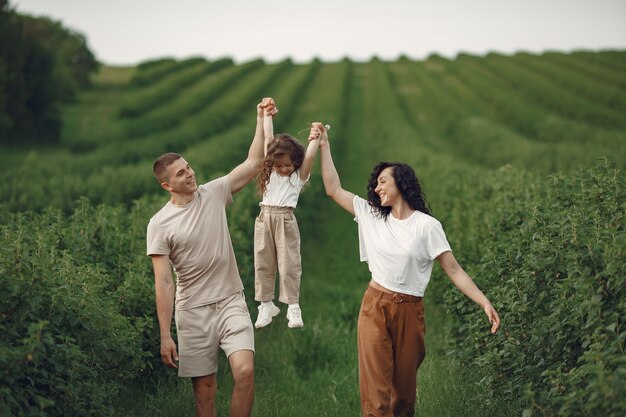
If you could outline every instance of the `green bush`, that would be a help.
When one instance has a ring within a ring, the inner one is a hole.
[[[0,293],[0,414],[19,416],[58,416],[113,415],[111,401],[125,382],[150,369],[158,328],[155,324],[154,301],[144,245],[145,225],[154,206],[138,203],[130,214],[114,207],[93,208],[84,199],[69,219],[56,209],[49,209],[40,214],[11,214],[2,209],[0,273],[4,278]]]
[[[515,198],[516,191],[509,192],[510,199],[494,209],[497,221],[491,239],[484,241],[484,258],[475,275],[489,277],[488,295],[501,314],[502,328],[497,336],[487,335],[483,314],[455,291],[446,295],[449,307],[459,319],[456,347],[462,357],[475,363],[485,370],[486,378],[497,390],[513,400],[523,398],[531,404],[524,415],[569,416],[589,415],[618,416],[626,414],[626,380],[624,348],[626,333],[623,321],[626,316],[626,234],[625,218],[626,198],[626,183],[621,172],[605,166],[568,176],[554,175],[545,184],[545,196],[525,202]]]

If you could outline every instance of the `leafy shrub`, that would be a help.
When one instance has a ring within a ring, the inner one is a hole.
[[[150,217],[145,214],[153,208],[138,203],[130,216],[118,207],[91,207],[84,199],[77,207],[73,216],[68,219],[57,209],[49,209],[40,214],[10,214],[3,210],[1,231],[4,244],[0,248],[0,273],[4,278],[0,292],[0,414],[20,416],[59,416],[112,415],[111,400],[125,381],[136,377],[149,367],[150,349],[157,340],[153,296],[147,297],[153,283],[147,276],[145,249],[137,247],[146,241],[137,238],[137,234],[145,235],[145,224]],[[145,297],[128,297],[129,289]],[[143,285],[137,285],[135,278],[143,274]],[[135,221],[138,215],[146,219],[142,222]],[[136,301],[139,305],[129,306],[129,301]],[[132,261],[140,253],[143,259]],[[152,342],[150,346],[144,341],[148,339]]]
[[[478,310],[455,291],[446,295],[449,307],[459,319],[456,345],[461,356],[485,369],[486,379],[499,391],[513,400],[523,398],[531,404],[524,415],[570,416],[587,415],[617,416],[626,414],[626,399],[624,341],[626,337],[623,320],[626,315],[626,228],[625,224],[626,184],[621,172],[605,166],[568,176],[553,175],[546,184],[546,195],[533,201],[524,202],[512,199],[498,207],[499,227],[493,231],[493,240],[485,241],[484,258],[476,275],[489,276],[488,295],[501,314],[502,328],[498,336],[487,335],[482,311]]]

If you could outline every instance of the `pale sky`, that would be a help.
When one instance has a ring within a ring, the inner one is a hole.
[[[90,48],[101,62],[111,65],[132,65],[144,60],[165,57],[183,58],[199,56],[211,59],[231,56],[238,64],[259,57],[274,63],[290,56],[295,62],[308,62],[316,56],[326,63],[346,58],[365,62],[375,56],[385,60],[394,60],[402,54],[414,59],[424,59],[433,52],[453,59],[459,52],[483,55],[491,51],[508,54],[523,51],[539,53],[548,50],[568,52],[575,50],[626,49],[626,0],[318,0],[314,1],[280,0],[246,1],[242,0],[10,0],[10,5],[21,13],[48,16],[85,35]]]

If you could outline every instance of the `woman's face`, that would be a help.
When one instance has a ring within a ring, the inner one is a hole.
[[[399,190],[396,185],[393,175],[393,167],[387,167],[381,171],[377,179],[377,185],[374,191],[377,193],[380,198],[381,204],[382,207],[393,206],[395,202],[402,198]]]
[[[273,168],[276,173],[282,176],[290,176],[294,172],[295,168],[291,157],[287,154],[282,154],[274,159],[274,163]]]

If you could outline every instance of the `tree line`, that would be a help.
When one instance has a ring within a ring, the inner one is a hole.
[[[90,75],[99,67],[96,58],[89,48],[83,35],[64,26],[59,22],[46,17],[36,17],[17,13],[11,6],[8,0],[0,0],[0,143],[9,145],[26,142],[47,143],[59,142],[62,127],[60,106],[75,99],[77,92],[90,85]]]

